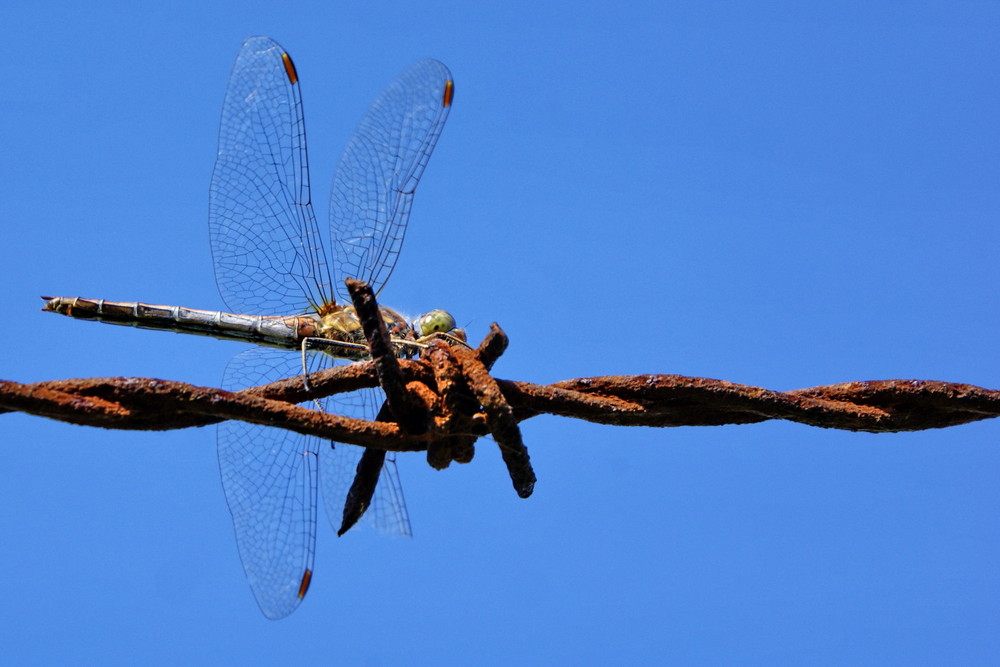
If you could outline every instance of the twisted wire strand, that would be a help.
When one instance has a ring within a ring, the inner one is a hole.
[[[707,378],[654,374],[579,378],[544,385],[493,378],[489,370],[506,348],[509,340],[496,323],[476,350],[435,342],[416,360],[397,358],[369,285],[349,280],[356,308],[371,348],[373,359],[311,373],[307,384],[301,376],[235,392],[158,379],[125,377],[58,380],[25,384],[0,379],[0,413],[17,411],[81,425],[134,430],[167,430],[202,426],[230,419],[265,425],[381,451],[427,451],[428,463],[435,468],[472,461],[476,439],[489,433],[497,443],[518,496],[529,497],[536,481],[518,423],[543,413],[612,425],[661,427],[751,424],[778,418],[816,427],[880,433],[944,428],[1000,416],[1000,391],[967,384],[924,380],[886,380],[843,383],[782,392]],[[297,404],[338,393],[382,385],[389,401],[379,420],[372,422],[324,413]]]
[[[519,422],[542,413],[613,425],[669,427],[757,423],[777,418],[818,427],[878,433],[944,428],[1000,416],[1000,391],[967,384],[924,380],[890,380],[851,382],[783,392],[711,379],[673,375],[632,375],[572,379],[546,385],[500,379],[494,380]],[[227,419],[238,419],[389,451],[420,451],[448,434],[432,431],[417,436],[405,434],[394,422],[371,422],[322,413],[293,404],[298,401],[377,385],[372,362],[359,362],[310,375],[311,392],[303,391],[301,376],[237,392],[160,379],[116,377],[48,381],[25,384],[0,379],[0,413],[17,411],[75,424],[125,430],[170,430],[211,424]],[[433,374],[424,361],[399,360],[406,382],[432,383]],[[467,434],[485,435],[484,415],[478,416],[483,422]]]

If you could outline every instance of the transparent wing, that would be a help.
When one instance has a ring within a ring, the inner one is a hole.
[[[454,86],[448,68],[438,61],[427,59],[416,62],[384,90],[364,115],[344,150],[333,179],[330,205],[332,249],[337,261],[337,288],[346,300],[342,279],[350,277],[368,281],[377,294],[391,274],[403,241],[414,192],[448,115]]]
[[[223,488],[233,521],[238,549],[249,584],[264,615],[272,620],[287,616],[299,605],[312,574],[315,550],[318,474],[318,453],[324,444],[321,440],[278,429],[228,420],[218,426],[218,456]],[[231,391],[302,373],[299,357],[291,352],[255,347],[233,357],[224,372],[223,387]]]
[[[345,502],[363,451],[361,447],[338,443],[328,443],[322,450],[320,456],[320,479],[327,516],[335,532],[340,528]],[[410,523],[397,468],[394,452],[389,452],[386,456],[371,505],[365,515],[381,534],[412,536]],[[325,408],[328,412],[368,420],[373,420],[385,396],[380,389],[365,389],[349,394],[340,394],[326,400]]]
[[[317,518],[317,491],[321,478],[328,515],[337,530],[346,499],[362,449],[263,426],[230,421],[218,426],[218,455],[223,488],[232,517],[239,552],[250,587],[264,615],[272,619],[284,618],[298,606],[313,572]],[[251,349],[232,357],[224,373],[223,388],[235,390],[301,374],[301,358],[297,353],[261,347]],[[379,532],[411,536],[411,529],[393,453],[387,457],[368,513]],[[382,400],[380,390],[375,389],[323,399],[323,408],[331,412],[371,420]],[[309,356],[310,373],[330,365],[333,359],[318,352]]]
[[[210,238],[218,287],[225,303],[232,311],[271,315],[303,312],[332,298],[329,270],[311,203],[304,122],[300,88],[292,61],[279,44],[263,36],[246,39],[237,57],[228,84],[221,118],[217,159],[211,180],[209,222]]]

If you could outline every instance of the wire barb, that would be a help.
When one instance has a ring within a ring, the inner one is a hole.
[[[419,403],[418,396],[405,382],[386,326],[372,289],[366,282],[348,278],[345,282],[367,341],[371,358],[386,398],[376,417],[376,421],[390,421],[394,419],[404,431],[417,434],[425,431],[426,412]],[[385,450],[365,448],[356,467],[355,477],[345,499],[342,522],[337,534],[342,536],[359,521],[369,506],[376,490],[386,456]]]
[[[356,312],[369,346],[369,352],[381,385],[384,391],[391,415],[398,424],[410,433],[419,434],[426,430],[426,422],[421,403],[418,399],[407,387],[398,362],[398,358],[372,289],[366,282],[347,278],[346,283]]]

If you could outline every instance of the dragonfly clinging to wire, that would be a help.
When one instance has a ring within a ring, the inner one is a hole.
[[[300,356],[289,351],[309,351],[308,371],[342,360],[359,360],[368,357],[364,335],[342,283],[347,276],[367,281],[377,293],[389,278],[399,255],[416,188],[450,110],[454,89],[450,72],[442,63],[429,59],[416,62],[389,85],[366,111],[344,151],[334,175],[330,200],[330,248],[334,262],[329,262],[312,206],[302,103],[297,69],[284,48],[265,36],[245,40],[231,73],[223,107],[217,158],[211,181],[209,227],[217,284],[230,313],[78,298],[46,297],[45,310],[85,319],[252,342],[259,346],[236,355],[225,369],[223,387],[238,389],[297,374],[303,369]],[[280,619],[296,609],[311,581],[314,559],[319,485],[334,529],[347,530],[348,523],[338,526],[343,503],[362,450],[267,427],[239,422],[224,422],[218,430],[218,455],[224,490],[233,520],[239,553],[254,596],[266,617]],[[412,356],[423,340],[436,335],[464,342],[464,335],[448,312],[436,309],[411,322],[394,310],[380,308],[399,355]],[[392,453],[386,455],[370,511],[380,531],[410,535],[410,525]],[[380,400],[376,390],[365,390],[324,407],[353,416],[373,417]]]

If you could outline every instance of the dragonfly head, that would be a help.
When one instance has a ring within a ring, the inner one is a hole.
[[[445,310],[440,309],[436,309],[426,313],[415,320],[413,324],[413,328],[418,337],[422,338],[437,333],[444,333],[458,338],[464,341],[465,337],[464,331],[456,328],[457,324],[453,316]]]

